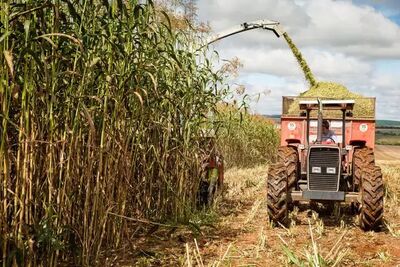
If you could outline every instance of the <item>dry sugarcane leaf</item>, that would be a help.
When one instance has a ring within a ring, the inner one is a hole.
[[[8,50],[4,50],[4,53],[3,51],[6,61],[7,65],[9,69],[10,76],[11,76],[13,80],[14,78],[14,72],[13,57],[12,52]]]

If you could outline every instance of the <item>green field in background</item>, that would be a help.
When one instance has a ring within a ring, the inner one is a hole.
[[[377,128],[376,131],[376,144],[387,145],[400,145],[400,128]]]

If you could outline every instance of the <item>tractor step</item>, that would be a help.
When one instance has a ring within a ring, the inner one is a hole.
[[[359,201],[360,196],[359,192],[354,192],[332,191],[310,191],[306,190],[308,191],[292,191],[291,194],[292,201],[299,201],[320,200],[342,201],[343,201],[347,203],[357,202],[361,202]]]

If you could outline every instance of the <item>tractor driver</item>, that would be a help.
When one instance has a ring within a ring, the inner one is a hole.
[[[331,142],[337,143],[337,138],[335,134],[332,130],[329,130],[330,125],[328,120],[323,120],[322,125],[322,141],[330,143]]]

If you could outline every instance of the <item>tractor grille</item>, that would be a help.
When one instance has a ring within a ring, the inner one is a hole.
[[[338,191],[338,185],[340,174],[340,162],[339,149],[336,147],[310,147],[309,157],[308,178],[308,182],[309,190],[332,191]],[[320,169],[320,173],[316,173],[315,167]],[[333,168],[336,173],[329,173],[329,169],[331,172]]]

